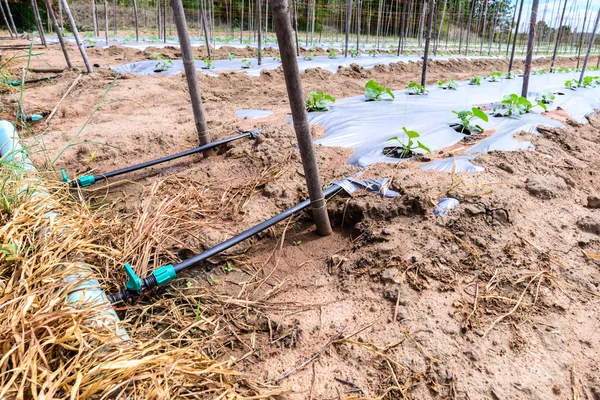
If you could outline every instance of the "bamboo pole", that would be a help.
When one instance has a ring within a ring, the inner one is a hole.
[[[180,45],[185,73],[190,94],[191,101],[195,124],[198,135],[200,145],[204,145],[211,142],[204,111],[202,101],[200,88],[198,82],[197,73],[193,56],[192,48],[185,19],[184,9],[182,4],[182,0],[170,0],[172,10]]]
[[[429,0],[428,3],[429,10],[427,24],[427,29],[425,45],[423,63],[421,82],[422,87],[426,85],[427,66],[428,64],[429,51],[431,39],[433,27],[434,12],[435,6],[435,0]]]
[[[562,37],[562,33],[563,31],[562,26],[564,18],[568,0],[565,0],[565,1],[562,13],[559,24],[557,29],[557,33],[555,45],[551,62],[550,71],[553,72],[553,69],[556,58],[559,45],[560,42]]]
[[[349,40],[350,28],[351,20],[352,0],[347,0],[347,10],[346,17],[345,42],[344,55],[346,59],[348,55]]]
[[[308,190],[311,201],[312,214],[316,224],[317,232],[323,236],[330,235],[332,232],[322,188],[308,121],[308,117],[305,105],[301,80],[298,66],[294,51],[291,22],[290,24],[287,0],[272,0],[272,18],[275,24],[275,28],[279,46],[288,96],[292,113],[293,123],[299,147]]]
[[[37,5],[37,1],[35,0],[31,0],[32,6],[34,13],[34,15],[39,32],[40,38],[43,46],[47,48],[47,44],[45,38],[43,26]]]
[[[361,24],[362,4],[362,0],[358,0],[357,9],[357,17],[356,38],[356,50],[360,52],[360,44]]]
[[[7,28],[7,29],[9,32],[10,37],[13,38],[15,37],[11,27],[9,24],[8,20],[5,13],[4,8],[0,2],[0,9],[3,21]],[[38,31],[39,29],[37,18],[36,20],[36,26],[38,26]]]
[[[576,68],[579,68],[580,59],[581,55],[581,51],[583,43],[583,38],[585,30],[585,27],[588,15],[589,8],[590,4],[590,0],[588,0],[586,6],[583,23],[582,30],[579,39],[578,48],[577,59],[577,63]]]
[[[299,56],[299,38],[298,27],[297,8],[297,0],[293,0],[294,4],[294,27],[295,39],[296,51],[296,55]]]
[[[108,47],[109,42],[108,35],[108,9],[107,0],[104,0],[104,17],[105,43]]]
[[[441,19],[440,18],[440,23],[438,31],[437,38],[434,49],[434,57],[435,55],[436,57],[439,44],[441,37],[446,10],[447,0],[444,0],[444,2]]]
[[[9,19],[16,37],[18,37],[18,32],[15,24],[13,18],[12,13],[10,9],[9,4],[7,0],[4,0],[4,2],[6,6],[7,12]]]
[[[591,37],[588,49],[585,58],[582,68],[581,75],[580,74],[579,84],[581,85],[583,80],[589,58],[590,53],[592,49],[594,43],[597,30],[600,19],[600,9],[599,9],[594,26]]]
[[[256,0],[257,4],[256,6],[257,8],[257,19],[258,17],[257,26],[257,32],[258,36],[257,45],[257,62],[259,66],[262,65],[262,51],[261,47],[262,43],[262,38],[261,33],[262,29],[261,12],[261,0]]]
[[[244,17],[244,0],[242,0],[241,7],[241,11],[240,30],[240,44],[242,44],[243,40],[243,35]]]
[[[117,0],[113,0],[113,32],[116,37],[117,33],[117,27],[118,23],[117,18]]]
[[[211,59],[211,51],[210,47],[209,38],[206,20],[204,10],[204,5],[203,1],[200,1],[201,24],[202,24],[205,38],[205,41],[207,49],[208,58]],[[187,27],[186,25],[186,29],[187,31]]]
[[[475,7],[475,1],[473,0],[471,2],[471,7],[468,25],[467,28],[467,33],[465,47],[465,56],[469,55],[468,54],[469,43],[471,30],[471,25],[474,13]]]
[[[134,21],[136,38],[136,42],[139,42],[139,37],[138,18],[138,13],[137,0],[133,0],[134,17]]]
[[[97,13],[96,4],[95,0],[91,0],[92,6],[92,14],[93,26],[94,34],[97,38],[99,35],[98,22],[97,17]],[[59,0],[59,4],[62,10],[62,5]]]
[[[512,69],[514,58],[514,57],[518,35],[519,26],[522,14],[523,7],[524,3],[525,0],[521,0],[520,8],[519,11],[517,21],[515,28],[515,32],[513,40],[513,44],[512,48],[511,53],[508,70],[508,73],[510,73]]]
[[[67,0],[62,0],[63,8],[68,20],[76,42],[79,49],[85,65],[86,69],[88,73],[92,73],[93,71],[89,60],[86,53],[84,45],[81,39],[74,19],[71,13]]]
[[[533,56],[533,52],[535,43],[535,33],[536,29],[538,8],[539,4],[539,0],[533,0],[532,3],[532,10],[531,10],[529,34],[527,48],[527,52],[525,64],[522,89],[521,94],[522,97],[527,97],[528,93],[529,79],[531,71],[531,64]]]
[[[44,0],[47,12],[50,16],[53,27],[57,35],[64,57],[68,68],[71,70],[72,66],[66,45],[65,45],[61,30],[59,26],[53,11],[50,0]]]

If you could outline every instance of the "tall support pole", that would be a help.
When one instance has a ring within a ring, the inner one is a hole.
[[[512,37],[512,32],[513,28],[515,25],[515,20],[517,15],[517,11],[519,4],[519,0],[516,0],[515,7],[511,24],[509,28],[509,35],[506,48],[506,56],[508,57],[509,52],[510,48],[510,45]]]
[[[50,0],[45,0],[45,4],[47,12],[50,16],[54,31],[56,32],[63,54],[68,68],[71,69],[72,65],[70,59],[60,28],[55,15],[52,9]]]
[[[9,4],[7,0],[4,0],[4,2],[6,6],[8,16],[14,32],[15,36],[18,37],[18,34],[16,26],[13,19],[12,13],[10,9]]]
[[[298,26],[297,7],[297,0],[293,0],[294,4],[294,27],[296,51],[296,55],[299,56],[299,37]]]
[[[585,32],[585,28],[590,4],[590,0],[588,0],[586,6],[584,17],[583,24],[581,32],[579,39],[577,57],[577,63],[576,68],[579,68],[581,53],[581,51],[583,43],[583,37]]]
[[[468,23],[466,40],[465,49],[465,56],[468,56],[469,40],[470,39],[471,27],[472,20],[475,8],[475,0],[471,0],[471,7],[469,19]]]
[[[189,90],[194,118],[200,144],[201,146],[211,142],[204,111],[201,96],[190,39],[186,22],[182,0],[170,0],[171,6],[179,40],[183,63]]]
[[[134,20],[135,30],[136,38],[136,42],[139,42],[139,37],[138,18],[138,13],[137,0],[133,0]]]
[[[241,11],[240,30],[240,44],[242,44],[243,40],[243,35],[244,17],[244,0],[242,0],[241,7]]]
[[[105,39],[105,43],[107,46],[109,42],[108,37],[108,7],[107,0],[104,0],[104,23]]]
[[[93,26],[94,34],[97,38],[99,35],[98,23],[97,14],[96,2],[95,0],[91,0],[92,6],[92,12]],[[59,3],[61,6],[61,10],[62,8],[62,6],[60,2]]]
[[[88,73],[92,73],[93,71],[89,60],[86,53],[84,45],[80,37],[76,24],[69,7],[67,0],[62,0],[63,8],[68,20],[76,42],[80,52]]]
[[[514,35],[512,48],[511,53],[508,70],[509,74],[512,70],[516,46],[518,35],[519,26],[522,14],[524,2],[526,0],[521,0],[517,22],[515,27],[515,31]]]
[[[117,0],[113,0],[113,31],[114,35],[117,35],[117,27],[118,23],[117,16]]]
[[[12,29],[11,26],[10,26],[3,7],[1,3],[0,4],[0,8],[1,14],[3,21],[6,26],[11,38],[15,37]],[[37,25],[39,30],[39,27],[36,18],[36,27]]]
[[[358,0],[357,9],[357,16],[356,37],[356,50],[360,52],[360,42],[361,24],[362,4],[362,0]]]
[[[439,30],[438,28],[437,38],[434,49],[434,56],[436,56],[440,40],[444,22],[446,10],[447,0],[444,0],[444,2],[442,14],[440,21]]]
[[[426,85],[427,66],[428,64],[429,51],[431,39],[433,27],[434,12],[435,6],[435,0],[429,0],[428,3],[429,10],[427,24],[427,29],[425,46],[424,53],[421,83],[422,87]]]
[[[564,18],[567,6],[567,0],[563,0],[565,1],[562,13],[559,24],[557,28],[557,34],[552,59],[551,61],[550,72],[552,72],[557,54],[558,49],[562,36],[563,29],[562,28]]]
[[[485,34],[487,27],[488,7],[487,9],[488,4],[487,0],[484,5],[484,11],[483,9],[484,18],[483,27],[481,32],[480,49],[479,53],[481,55],[483,51],[483,47],[485,36]]]
[[[47,48],[47,44],[45,38],[42,20],[41,19],[37,5],[37,1],[36,0],[32,0],[31,2],[34,13],[34,16],[36,21],[36,25],[38,28],[40,39],[43,45]]]
[[[347,10],[346,17],[345,38],[345,44],[344,55],[346,59],[348,55],[349,39],[350,29],[352,10],[352,0],[347,0]]]
[[[311,202],[312,213],[316,224],[317,232],[323,236],[330,235],[332,231],[327,211],[311,136],[298,65],[294,50],[292,27],[290,21],[287,0],[272,0],[272,13],[281,56],[282,64],[292,115],[294,128],[296,133],[309,195]]]
[[[581,75],[580,74],[579,84],[581,85],[583,80],[589,58],[590,53],[594,44],[595,38],[599,23],[600,19],[600,9],[599,9],[594,26],[591,37],[587,52],[585,58],[582,68]]]
[[[257,35],[258,33],[257,40],[257,62],[259,66],[262,65],[262,37],[261,33],[262,29],[261,12],[261,0],[256,0],[257,4],[257,15],[258,19],[257,28]]]
[[[210,47],[209,38],[205,14],[204,5],[203,1],[200,1],[201,23],[202,24],[205,38],[205,41],[207,49],[208,58],[211,59],[211,51]],[[187,29],[187,24],[186,26],[186,31]],[[193,55],[192,58],[193,60]]]
[[[528,92],[529,80],[531,69],[531,65],[533,56],[533,52],[535,43],[535,33],[536,29],[538,8],[539,4],[539,0],[533,0],[531,13],[527,49],[524,71],[523,82],[521,94],[522,97],[527,97]]]

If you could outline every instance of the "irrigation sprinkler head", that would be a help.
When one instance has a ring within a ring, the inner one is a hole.
[[[149,290],[157,286],[163,286],[170,282],[176,278],[176,272],[172,264],[165,265],[157,269],[149,276],[143,279],[137,276],[130,264],[124,264],[125,272],[129,279],[126,283],[126,289],[113,295],[108,296],[109,301],[112,303],[138,297],[141,295],[142,291]]]

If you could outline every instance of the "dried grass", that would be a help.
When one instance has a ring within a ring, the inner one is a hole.
[[[100,308],[77,308],[67,303],[67,295],[79,282],[66,282],[65,278],[78,270],[84,262],[97,267],[96,275],[104,283],[123,278],[116,268],[124,255],[153,253],[141,243],[150,236],[146,229],[152,221],[139,221],[139,241],[130,242],[124,254],[112,246],[116,227],[123,221],[103,218],[83,205],[71,199],[66,188],[61,186],[50,187],[48,196],[18,198],[21,182],[5,180],[3,196],[11,200],[9,209],[1,213],[0,241],[2,248],[0,255],[0,343],[2,354],[0,361],[0,398],[62,398],[83,399],[98,398],[161,399],[185,397],[235,399],[260,399],[283,393],[282,388],[265,386],[249,380],[234,369],[233,360],[217,361],[206,351],[222,339],[216,334],[215,321],[223,319],[222,311],[232,304],[208,293],[197,294],[179,292],[154,304],[133,306],[128,320],[122,324],[133,339],[128,342],[120,342],[113,329],[91,326],[90,322],[103,314]],[[184,303],[197,305],[199,300],[206,304],[200,315],[180,312]],[[174,223],[159,217],[158,224]],[[49,210],[59,213],[49,219]],[[168,211],[169,201],[160,206]],[[169,333],[164,336],[159,329]]]

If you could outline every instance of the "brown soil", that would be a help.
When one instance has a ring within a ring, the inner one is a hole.
[[[237,360],[234,367],[258,380],[280,384],[291,389],[284,399],[335,399],[353,395],[389,398],[536,399],[583,397],[600,399],[598,285],[600,281],[600,210],[587,207],[589,197],[600,196],[600,117],[592,116],[586,126],[570,121],[568,130],[542,130],[542,135],[518,134],[536,146],[536,152],[495,152],[478,157],[475,162],[487,169],[482,174],[452,174],[419,170],[416,162],[398,165],[378,164],[363,173],[363,177],[391,177],[402,197],[387,200],[362,191],[351,198],[340,196],[328,201],[335,234],[325,238],[317,237],[307,215],[302,215],[210,260],[174,284],[250,301],[251,307],[236,308],[222,329],[229,345],[206,350],[222,360]],[[264,128],[264,137],[254,142],[241,140],[204,159],[200,155],[127,176],[78,194],[93,206],[109,206],[123,218],[123,227],[115,227],[115,246],[128,247],[136,236],[148,243],[125,254],[123,261],[133,263],[140,274],[201,251],[285,209],[307,196],[292,126],[285,123],[289,109],[282,71],[265,71],[256,79],[237,72],[214,77],[199,76],[211,137],[218,139],[234,135],[236,128]],[[81,144],[66,149],[53,167],[78,175],[91,171],[107,171],[197,146],[186,82],[183,76],[125,76],[115,81],[112,73],[102,70],[83,78],[62,104],[49,126],[37,123],[27,141],[45,145],[45,151],[31,151],[38,166],[47,168],[68,142]],[[397,90],[420,76],[420,62],[376,67],[372,70],[341,68],[336,75],[316,68],[302,74],[305,91],[320,89],[338,98],[361,94],[368,78]],[[78,74],[71,71],[52,82],[29,86],[23,94],[25,112],[50,112]],[[461,79],[506,69],[504,60],[433,62],[427,77],[431,83],[446,77]],[[345,163],[352,150],[316,146],[323,183],[356,173],[358,169]],[[146,58],[151,53],[116,47],[89,50],[91,62],[106,65]],[[449,194],[461,200],[461,205],[445,217],[433,217],[435,200]],[[31,62],[36,67],[63,66],[60,52],[53,46]],[[274,115],[266,119],[242,120],[234,115],[241,108],[273,109]],[[304,368],[278,380],[323,348],[333,336],[338,339]],[[17,94],[10,94],[2,113],[13,120]],[[155,218],[144,232],[135,231],[135,220]],[[16,76],[25,62],[21,59],[10,62]],[[561,58],[558,65],[575,66],[575,58]],[[149,302],[169,292],[165,288],[143,301]],[[174,223],[167,223],[170,213],[183,216]],[[541,58],[535,66],[547,66],[549,61]],[[105,282],[114,291],[120,282]],[[134,306],[125,317],[136,316]],[[163,50],[176,57],[177,49]],[[98,104],[105,104],[88,119]]]

